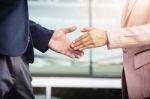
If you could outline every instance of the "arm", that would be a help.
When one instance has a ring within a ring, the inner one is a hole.
[[[48,50],[48,45],[49,41],[51,38],[54,32],[54,30],[49,30],[45,28],[40,25],[35,23],[36,22],[30,21],[29,20],[30,28],[31,36],[32,38],[34,47],[42,52],[44,52]]]
[[[136,47],[140,46],[149,45],[150,43],[150,23],[147,24],[139,26],[137,26],[129,28],[125,28],[119,29],[116,31],[106,31],[99,29],[89,28],[85,28],[81,31],[86,33],[83,35],[77,39],[76,39],[74,44],[72,44],[72,47],[76,50],[82,50],[90,48],[99,47],[103,46],[104,45],[108,45],[109,50],[110,49],[115,48],[125,48]]]
[[[140,46],[149,45],[150,43],[150,23],[147,24],[139,26],[137,26],[129,28],[125,28],[115,31],[107,31],[108,41],[108,48],[125,48],[136,47]]]
[[[62,29],[55,30],[55,33],[54,30],[49,30],[36,23],[32,21],[30,21],[30,29],[34,47],[43,52],[44,52],[48,49],[50,49],[58,53],[68,56],[72,58],[79,58],[83,55],[83,51],[77,51],[73,50],[70,46],[71,42],[69,40],[66,36],[67,34],[72,32],[76,30],[76,27],[60,28]]]

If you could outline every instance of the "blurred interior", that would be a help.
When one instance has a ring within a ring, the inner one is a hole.
[[[123,4],[124,0],[29,0],[29,11],[30,19],[50,29],[58,29],[64,27],[72,26],[73,25],[78,26],[78,30],[75,32],[68,35],[68,38],[72,41],[82,34],[80,31],[83,27],[87,27],[91,26],[97,28],[101,28],[109,30],[114,29],[120,28],[120,24],[122,12]],[[85,51],[85,56],[80,59],[71,59],[63,55],[61,55],[50,50],[45,53],[44,54],[35,49],[35,63],[30,65],[30,69],[33,77],[70,77],[93,78],[114,78],[112,79],[119,78],[120,80],[122,69],[122,53],[121,49],[108,50],[107,46],[103,46],[105,47],[91,49]],[[89,88],[85,89],[79,88],[52,88],[52,99],[121,99],[121,89],[115,89],[117,90],[109,89],[99,89],[93,88],[95,89]],[[46,99],[45,95],[46,91],[45,87],[35,87],[34,89],[37,99]]]

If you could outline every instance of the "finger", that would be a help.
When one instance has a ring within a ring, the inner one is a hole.
[[[74,50],[70,50],[69,56],[70,54],[71,58],[79,58],[83,56],[84,54],[84,52],[82,51],[76,50],[78,51]]]
[[[79,50],[80,49],[86,47],[90,45],[94,45],[89,41],[87,43],[86,41],[83,45],[83,43],[78,45],[79,46],[74,47],[75,50]],[[80,51],[81,51],[82,50],[80,50]]]
[[[88,27],[84,28],[80,31],[83,32],[87,32],[92,30],[94,28]]]
[[[70,47],[70,48],[76,51],[79,51],[81,54],[82,57],[84,55],[84,51],[80,50],[82,51],[76,50],[74,48],[74,47],[73,43],[75,42],[73,42]]]
[[[66,55],[71,58],[75,58],[75,55],[73,54],[67,53]]]
[[[73,50],[74,48],[74,43],[76,42],[72,42],[70,46]]]
[[[82,51],[86,49],[92,48],[96,47],[92,44],[87,46],[86,46],[82,48],[79,48],[80,51]]]
[[[83,52],[79,50],[74,50],[71,52],[75,54],[73,55],[77,55],[82,56],[83,54]]]
[[[76,47],[80,45],[81,45],[85,46],[86,44],[90,42],[90,41],[89,37],[85,37],[87,38],[84,38],[74,43],[74,47]]]
[[[83,51],[80,51],[81,52],[80,55],[75,55],[76,56],[76,58],[81,58],[84,55],[84,52]],[[78,50],[79,51],[79,50]]]
[[[78,28],[75,26],[71,26],[73,27],[63,28],[62,31],[66,34],[74,31]]]
[[[83,35],[76,39],[74,42],[75,43],[79,42],[83,40],[84,41],[89,38],[88,34],[84,34],[86,35]]]
[[[70,47],[69,49],[68,47],[69,52],[75,54],[73,55],[77,55],[81,56],[85,53],[83,51],[75,50],[74,49]]]
[[[84,55],[82,54],[76,54],[78,53],[71,51],[73,52],[69,52],[68,55],[69,57],[74,58],[79,58]]]
[[[78,55],[74,58],[80,59],[79,58],[83,57]]]

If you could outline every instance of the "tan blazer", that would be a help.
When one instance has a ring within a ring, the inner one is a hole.
[[[114,48],[123,48],[123,63],[126,79],[128,94],[130,99],[143,99],[146,97],[150,97],[150,0],[127,0],[127,2],[125,6],[124,13],[122,19],[122,28],[114,31],[109,31],[107,32],[109,41],[108,47],[111,49]]]

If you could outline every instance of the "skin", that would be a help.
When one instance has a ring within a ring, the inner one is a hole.
[[[74,26],[66,28],[64,28],[60,29],[55,31],[53,35],[48,44],[49,49],[50,49],[56,52],[67,56],[73,58],[79,58],[83,56],[83,51],[79,51],[78,49],[78,51],[73,49],[72,47],[71,49],[71,41],[69,41],[69,40],[66,36],[67,34],[75,31],[76,29],[76,27]]]
[[[71,46],[72,46],[73,49],[76,50],[82,51],[86,49],[100,47],[105,45],[105,43],[106,45],[108,41],[106,33],[104,30],[93,28],[85,28],[80,31],[82,32],[85,34],[81,36],[74,41]]]

